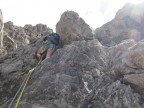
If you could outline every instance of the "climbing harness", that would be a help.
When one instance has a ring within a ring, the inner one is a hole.
[[[27,84],[32,73],[39,65],[42,61],[42,56],[40,60],[38,63],[34,68],[29,71],[21,85],[14,97],[11,102],[8,108],[12,108],[11,107],[13,103],[20,91],[21,91],[21,92],[18,98],[17,102],[15,106],[15,108],[17,108],[18,105],[24,90]],[[20,90],[22,89],[22,91]],[[24,88],[22,88],[22,87],[23,87]]]

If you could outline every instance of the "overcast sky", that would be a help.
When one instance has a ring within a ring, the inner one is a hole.
[[[0,5],[0,7],[3,13],[4,22],[11,21],[15,24],[13,25],[21,26],[25,26],[23,25],[28,24],[35,25],[40,23],[45,24],[49,27],[55,30],[55,26],[56,24],[59,20],[61,15],[64,11],[70,10],[77,12],[81,18],[82,17],[85,21],[86,23],[94,29],[101,26],[107,22],[113,19],[117,11],[124,6],[125,3],[128,2],[138,3],[144,1],[144,0],[1,0]]]

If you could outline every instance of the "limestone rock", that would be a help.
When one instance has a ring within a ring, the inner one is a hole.
[[[102,76],[98,81],[99,82],[95,83],[94,91],[89,94],[84,100],[80,108],[97,108],[142,108],[140,104],[140,99],[138,94],[134,93],[134,92],[130,87],[120,83],[120,81],[117,81],[113,82],[113,80],[106,76]]]
[[[0,10],[0,36],[2,35],[3,22],[3,15],[1,9]],[[1,36],[0,39],[2,39],[2,38]]]
[[[99,77],[102,73],[106,64],[106,53],[103,49],[104,47],[96,40],[91,40],[93,41],[88,41],[74,42],[70,45],[64,47],[64,48],[57,50],[52,57],[39,66],[34,72],[33,74],[30,83],[33,85],[27,85],[27,89],[25,89],[24,98],[25,99],[20,101],[20,107],[25,108],[23,107],[28,107],[28,108],[37,106],[41,107],[45,107],[47,106],[53,108],[57,106],[58,107],[62,107],[64,108],[69,106],[70,107],[77,108],[80,103],[82,96],[92,91],[92,86],[94,83],[94,79]],[[3,94],[0,99],[1,104],[6,104],[8,105],[12,97],[17,90],[22,80],[19,79],[24,79],[25,74],[25,70],[28,70],[32,68],[36,62],[34,58],[33,58],[36,47],[40,47],[39,43],[43,40],[41,39],[21,49],[18,48],[17,50],[11,53],[8,54],[10,55],[5,56],[0,59],[1,64],[0,66],[1,74],[0,74],[2,78],[1,85],[3,89],[0,92],[2,94]],[[27,98],[34,100],[32,101],[27,103]],[[10,77],[9,80],[5,79],[9,77]],[[11,88],[9,90],[5,89],[7,88]],[[8,97],[10,100],[7,100]],[[6,68],[4,67],[9,66]]]
[[[3,19],[3,15],[1,9],[0,10],[0,55],[6,52],[4,52],[3,43],[3,30],[4,26]]]
[[[143,24],[144,20],[143,13],[144,13],[143,4],[136,5],[136,6],[131,4],[127,4],[120,10],[118,12],[113,20],[107,23],[101,27],[96,29],[95,32],[95,36],[103,45],[108,46],[113,46],[119,43],[123,40],[129,39],[133,39],[137,41],[139,41],[144,38],[144,34],[143,32],[144,28]]]
[[[138,23],[142,23],[144,20],[143,18],[144,16],[143,12],[144,13],[143,9],[144,11],[144,3],[143,3],[136,5],[129,3],[128,3],[124,5],[123,8],[118,11],[115,17],[116,20],[124,19],[123,18],[128,16]]]
[[[0,24],[4,23],[3,22],[3,17],[1,9],[0,10]],[[0,25],[0,27],[1,27],[1,26]]]
[[[61,16],[60,21],[57,23],[56,27],[56,31],[61,37],[63,44],[69,44],[73,41],[84,40],[89,40],[93,39],[93,35],[92,30],[89,26],[89,25],[85,23],[85,21],[81,18],[80,17],[78,14],[72,11],[68,11],[64,12]]]
[[[130,45],[128,48],[120,50],[119,51],[114,53],[113,51],[113,54],[111,56],[112,59],[110,60],[113,60],[114,67],[113,69],[118,71],[119,73],[123,74],[127,74],[138,73],[142,72],[142,70],[144,66],[144,51],[142,47],[144,47],[143,44],[144,46],[144,41],[141,41],[137,43],[133,43],[131,47]],[[123,46],[118,46],[118,49],[123,48],[124,48],[124,44]],[[117,50],[113,49],[114,50],[116,51]],[[115,48],[114,46],[113,48]]]
[[[83,41],[76,41],[71,43],[70,45],[66,45],[62,48],[57,50],[51,58],[46,60],[34,71],[21,99],[18,107],[25,108],[30,108],[41,107],[48,108],[46,107],[55,108],[82,108],[95,107],[97,106],[101,108],[105,107],[106,108],[117,107],[121,108],[125,107],[129,108],[133,107],[134,108],[140,108],[144,107],[140,104],[144,102],[140,99],[143,97],[142,93],[135,93],[135,88],[131,87],[127,84],[131,82],[134,82],[131,84],[137,84],[138,86],[142,86],[135,82],[136,77],[131,80],[129,80],[127,76],[127,82],[126,84],[122,84],[118,76],[114,78],[111,74],[112,71],[116,72],[115,66],[119,65],[119,69],[123,70],[122,64],[116,64],[115,59],[111,59],[111,56],[115,57],[116,54],[119,60],[123,59],[118,56],[128,51],[128,49],[133,49],[142,46],[143,41],[138,46],[135,41],[131,40],[123,41],[119,46],[110,48],[102,46],[99,41],[95,39],[96,40]],[[0,58],[1,68],[0,67],[1,77],[0,85],[3,89],[0,92],[2,95],[0,99],[1,104],[6,108],[10,101],[18,89],[22,80],[27,75],[23,72],[32,68],[36,64],[36,60],[33,58],[34,54],[34,50],[36,50],[35,46],[40,48],[39,44],[42,40],[42,38],[23,48],[17,50],[4,57]],[[110,67],[110,60],[113,60],[112,65],[114,67]],[[110,72],[109,76],[106,72]],[[3,67],[8,66],[7,69]],[[121,49],[118,53],[118,51],[121,47]],[[124,51],[121,54],[120,51]],[[10,80],[6,80],[7,77]],[[136,45],[138,47],[133,47]]]
[[[135,74],[125,75],[124,77],[124,81],[131,84],[135,89],[142,92],[143,94],[144,88],[144,74],[142,73],[140,74]]]
[[[144,90],[143,86],[144,84],[143,77],[144,59],[144,51],[143,49],[144,45],[144,41],[135,42],[135,41],[130,40],[128,41],[124,41],[120,44],[116,46],[112,47],[108,49],[110,56],[109,66],[108,66],[110,70],[109,71],[116,76],[117,79],[121,79],[122,80],[126,83],[129,83],[135,90],[139,91],[141,95],[144,95],[144,93],[142,91]]]
[[[37,38],[37,37],[44,36],[48,35],[54,31],[45,25],[41,24],[37,24],[36,26],[29,25],[25,25],[23,28],[28,36],[30,36],[27,38],[31,41]]]
[[[25,75],[28,71],[29,70],[36,65],[37,61],[35,58],[35,52],[41,45],[42,40],[43,38],[40,39],[26,46],[19,48],[12,52],[4,56],[0,57],[0,89],[0,94],[2,94],[0,98],[0,105],[4,105],[4,103],[7,103],[8,106],[7,96],[13,96],[14,94],[18,89],[20,85],[20,84],[25,76]]]
[[[123,40],[124,39],[117,40],[117,37],[107,38],[110,42],[106,43],[102,40],[103,44],[112,46],[108,47],[102,45],[97,39],[88,40],[84,38],[76,41],[76,34],[73,38],[69,41],[69,45],[64,45],[64,47],[58,50],[53,54],[51,58],[47,59],[40,64],[33,72],[31,77],[25,89],[19,104],[19,108],[98,108],[144,108],[144,82],[143,78],[144,74],[144,40],[137,41],[133,39]],[[22,41],[13,36],[19,37],[19,34],[26,34],[25,36],[30,40],[29,44],[25,46],[19,47],[15,50],[0,58],[0,107],[7,108],[10,102],[20,86],[26,75],[28,71],[34,67],[38,62],[35,58],[35,52],[37,48],[41,47],[41,43],[44,37],[39,36],[48,32],[45,26],[38,25],[35,27],[30,26],[32,25],[27,25],[23,28],[18,28],[10,24],[12,26],[8,26],[8,39],[10,39],[10,44],[13,45],[13,39],[25,42],[25,37]],[[67,14],[66,20],[68,24],[73,24],[77,25],[80,19],[76,13],[72,12],[67,12],[63,14],[61,19],[64,19]],[[75,29],[70,29],[64,28],[67,30],[64,32],[68,33]],[[13,31],[13,27],[19,30],[19,32]],[[39,39],[32,39],[33,36],[40,37]],[[106,23],[105,29],[109,30],[109,27]],[[138,24],[140,20],[136,20],[134,23]],[[80,29],[76,27],[78,31],[73,32],[77,34]],[[119,33],[123,33],[124,28]],[[12,107],[14,107],[16,101],[15,101]],[[137,25],[137,29],[142,27],[138,26]],[[122,21],[124,25],[127,23]],[[120,22],[116,22],[118,26]],[[85,33],[81,33],[83,37]],[[87,33],[86,36],[90,37]],[[113,29],[116,26],[112,26]],[[63,37],[63,40],[67,38]],[[60,26],[58,22],[59,28]],[[106,38],[104,34],[103,36]],[[102,33],[106,34],[105,32]],[[71,34],[68,35],[72,36]]]
[[[53,30],[49,28],[45,25],[41,24],[37,24],[36,26],[28,25],[26,25],[23,27],[16,26],[12,23],[14,22],[10,22],[10,21],[4,24],[5,25],[4,32],[4,48],[2,48],[6,51],[5,52],[4,54],[0,54],[1,55],[7,54],[7,53],[12,51],[18,48],[26,45],[33,41],[35,41],[35,39],[42,37],[40,36],[44,36],[48,35],[53,32]]]

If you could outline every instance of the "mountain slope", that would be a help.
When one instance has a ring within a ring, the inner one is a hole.
[[[113,46],[119,43],[123,40],[129,39],[133,39],[137,41],[138,41],[144,38],[144,25],[143,27],[144,19],[144,2],[143,4],[135,5],[127,3],[123,8],[118,11],[114,19],[111,21],[107,23],[101,27],[96,29],[95,32],[95,36],[103,45],[108,46]]]
[[[25,89],[22,97],[19,104],[19,108],[97,108],[143,108],[144,106],[144,78],[143,80],[144,72],[143,73],[144,66],[144,40],[136,41],[132,39],[124,40],[123,39],[116,44],[117,41],[114,41],[116,45],[108,43],[111,47],[106,47],[107,43],[103,40],[99,41],[96,39],[90,39],[85,38],[85,36],[90,36],[86,34],[83,39],[77,40],[76,38],[68,40],[69,44],[66,43],[63,48],[58,48],[51,58],[46,60],[39,65],[34,71]],[[41,45],[43,37],[41,37],[33,41],[29,44],[18,49],[0,58],[0,94],[2,94],[0,98],[0,104],[2,108],[7,108],[10,102],[17,91],[21,83],[25,77],[27,72],[39,62],[35,58],[35,52]],[[63,40],[72,36],[83,36],[83,32],[79,35],[77,31],[75,34],[71,31],[68,36],[69,37],[62,36]],[[72,17],[80,19],[76,14],[67,11],[66,13],[71,16],[70,14],[77,16]],[[78,25],[78,29],[82,30],[82,26]],[[63,26],[59,26],[59,30],[63,29]],[[93,31],[89,30],[85,34],[90,33]],[[17,103],[15,101],[12,107]],[[63,33],[63,31],[58,31],[61,32]],[[67,25],[71,25],[71,23]],[[88,27],[86,23],[86,27]]]

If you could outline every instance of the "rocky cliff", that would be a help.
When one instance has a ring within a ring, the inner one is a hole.
[[[90,40],[94,39],[94,36],[93,31],[87,23],[76,13],[72,11],[68,11],[64,12],[61,16],[61,19],[60,20],[57,24],[56,27],[56,31],[61,37],[62,43],[65,44],[69,44],[73,41],[77,41],[80,40],[78,41],[85,40]]]
[[[3,47],[3,30],[4,26],[3,19],[3,15],[1,9],[0,10],[0,54],[4,52]]]
[[[92,31],[86,23],[79,17],[77,13],[66,11],[62,16],[60,20],[57,25],[57,31],[60,35],[64,44],[64,47],[57,50],[51,58],[44,61],[35,69],[25,90],[19,104],[19,108],[144,108],[144,78],[144,48],[144,40],[139,40],[139,41],[132,39],[120,38],[126,36],[122,34],[126,28],[126,30],[131,28],[126,27],[121,29],[119,28],[115,28],[115,23],[120,24],[121,26],[121,22],[113,22],[115,19],[109,23],[100,28],[96,30],[96,39],[91,38]],[[0,104],[2,108],[7,108],[10,102],[17,91],[21,83],[25,77],[27,72],[36,65],[38,61],[34,57],[36,49],[40,47],[43,37],[33,40],[28,45],[21,47],[10,53],[0,58]],[[105,30],[109,30],[113,28],[121,34],[116,35],[116,33],[105,35],[107,34]],[[66,33],[67,31],[64,32],[69,26],[74,24],[71,22],[74,22],[75,27],[71,28],[70,32]],[[82,32],[85,27],[89,31]],[[122,10],[127,7],[126,5],[123,9],[118,12],[122,13]],[[85,35],[82,39],[77,37]],[[15,100],[12,107],[16,104]],[[132,19],[132,15],[128,17]],[[124,25],[128,21],[124,21]],[[129,10],[134,9],[134,8],[129,8]],[[105,33],[103,35],[98,33]],[[75,32],[74,28],[77,28]],[[79,23],[82,21],[84,23]],[[108,24],[112,24],[111,26]],[[136,28],[140,28],[139,26]],[[121,39],[120,41],[118,37]]]
[[[28,44],[36,39],[41,38],[39,37],[45,36],[53,32],[53,30],[48,27],[47,26],[42,24],[38,24],[35,26],[30,25],[26,25],[23,27],[16,26],[12,23],[14,22],[8,22],[4,24],[4,37],[3,44],[2,53],[1,51],[0,55],[4,55],[20,47],[24,46]]]
[[[135,5],[127,3],[123,8],[118,11],[114,19],[111,21],[107,23],[101,27],[96,29],[95,32],[95,36],[103,45],[108,46],[113,46],[119,43],[123,40],[129,39],[133,39],[137,41],[138,41],[144,38],[144,32],[143,34],[144,28],[143,24],[144,22],[144,18],[143,20],[144,14],[144,3],[142,4]]]

